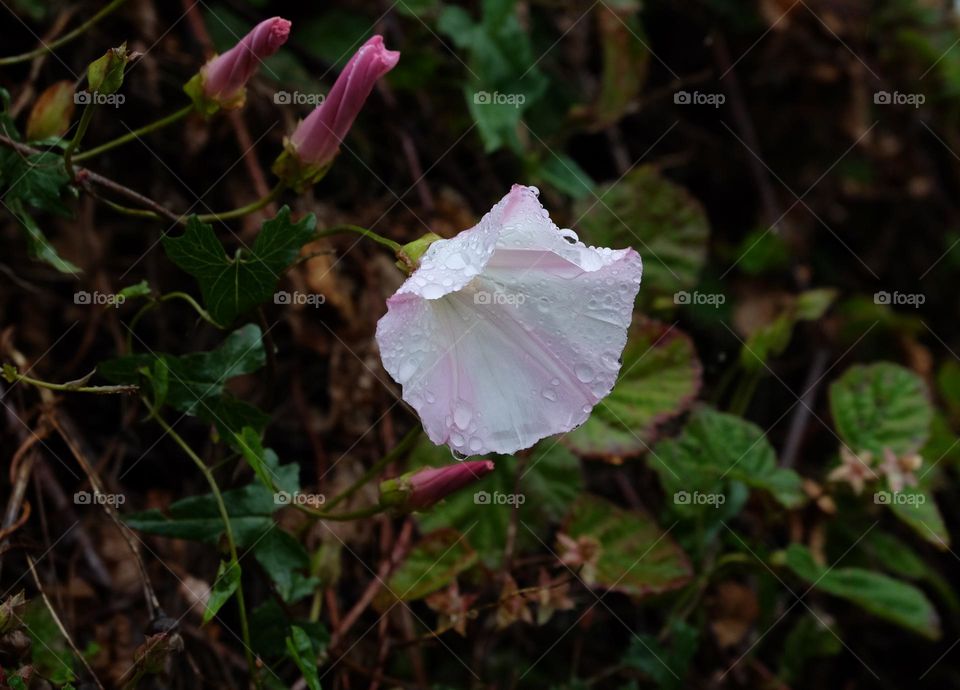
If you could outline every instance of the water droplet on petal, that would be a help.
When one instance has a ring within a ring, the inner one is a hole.
[[[541,393],[542,397],[550,401],[557,401],[557,394],[555,390],[551,388],[544,388]]]
[[[422,287],[422,294],[425,299],[438,299],[444,295],[444,291],[441,286],[432,283]]]
[[[455,406],[453,415],[454,423],[459,429],[467,429],[472,419],[472,412],[469,406],[463,401],[458,401]]]
[[[574,372],[580,382],[587,383],[593,380],[595,375],[592,369],[587,364],[579,364],[575,367]]]

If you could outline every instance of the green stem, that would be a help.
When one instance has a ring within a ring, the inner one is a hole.
[[[197,216],[198,220],[205,222],[221,221],[245,216],[263,208],[275,200],[284,191],[285,187],[282,183],[278,183],[268,194],[261,198],[244,206],[221,213],[202,214]]]
[[[391,249],[396,253],[400,253],[403,247],[399,243],[382,236],[368,229],[359,226],[348,224],[343,224],[324,230],[318,231],[315,238],[321,238],[347,232],[357,233]]]
[[[36,379],[20,373],[10,365],[4,365],[3,370],[3,377],[10,383],[19,382],[54,391],[99,394],[130,394],[138,392],[138,387],[134,385],[89,386],[72,383],[59,384]]]
[[[745,413],[752,399],[760,379],[760,371],[748,371],[740,381],[732,396],[728,412],[741,416]]]
[[[31,60],[55,49],[75,39],[112,12],[125,2],[125,0],[113,0],[85,22],[72,31],[49,43],[43,43],[40,47],[25,53],[0,58],[0,65],[8,65]]]
[[[98,146],[85,151],[73,157],[73,161],[82,161],[90,158],[134,140],[142,136],[180,120],[193,111],[192,104],[162,118]]]
[[[84,107],[78,127],[77,134],[72,138],[64,152],[65,169],[70,176],[71,180],[75,180],[75,172],[72,164],[73,155],[83,138],[91,122],[95,106],[91,104]]]
[[[141,307],[131,320],[126,337],[128,353],[132,353],[132,340],[133,334],[137,325],[144,316],[162,303],[174,299],[180,299],[188,303],[202,319],[219,330],[224,329],[221,325],[213,319],[210,315],[193,297],[186,293],[178,291],[173,291],[152,299]]]
[[[416,425],[392,450],[375,463],[349,487],[325,504],[324,514],[357,492],[372,479],[377,476],[390,464],[410,450],[418,439],[422,428]]]
[[[238,553],[230,519],[219,487],[211,471],[203,461],[184,440],[158,413],[146,398],[142,398],[152,417],[171,438],[175,441],[201,472],[209,485],[216,501],[221,518],[224,523],[225,533],[231,558],[231,567],[240,568]],[[246,660],[252,677],[257,687],[260,687],[260,681],[252,651],[250,635],[241,576],[238,581],[237,590],[237,598],[242,637]]]

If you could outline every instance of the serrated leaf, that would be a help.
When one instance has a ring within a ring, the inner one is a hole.
[[[239,565],[221,561],[201,620],[205,624],[210,621],[237,590],[241,576],[241,570]]]
[[[830,388],[830,406],[837,432],[854,453],[868,451],[881,458],[884,449],[889,448],[899,456],[916,453],[928,439],[933,411],[926,386],[921,378],[904,367],[887,362],[851,366]]]
[[[392,573],[385,588],[376,597],[374,605],[379,611],[384,611],[397,601],[416,601],[451,583],[457,575],[473,566],[477,561],[477,554],[471,547],[465,536],[452,529],[441,529],[425,535],[410,551],[404,560]]]
[[[719,412],[707,406],[696,410],[679,437],[663,441],[656,446],[647,460],[649,466],[658,473],[662,485],[667,496],[676,498],[677,494],[720,494],[726,496],[730,493],[731,483],[741,483],[749,487],[768,491],[782,504],[789,508],[798,507],[804,500],[800,477],[791,470],[778,467],[774,450],[759,427],[736,416]],[[674,503],[673,508],[680,514],[712,509],[709,504],[698,504],[692,501]]]
[[[794,543],[786,549],[785,564],[799,577],[820,590],[845,599],[871,613],[931,639],[938,639],[941,633],[939,617],[933,606],[922,591],[913,586],[883,574],[858,568],[829,568],[816,563],[810,551],[802,545]]]
[[[166,253],[175,264],[193,276],[200,286],[206,308],[214,320],[223,325],[231,324],[237,317],[269,299],[274,294],[281,275],[295,260],[302,246],[313,238],[316,219],[311,213],[294,224],[290,219],[290,209],[284,205],[275,218],[265,222],[252,247],[239,249],[233,258],[228,257],[211,225],[199,221],[195,216],[190,218],[185,233],[178,238],[165,237],[163,241]]]
[[[644,267],[643,285],[639,294],[639,304],[644,307],[653,304],[657,297],[672,296],[678,291],[691,289],[695,286],[706,257],[709,223],[701,204],[684,189],[665,178],[653,166],[639,166],[617,182],[597,189],[598,198],[589,198],[577,203],[574,209],[575,229],[583,229],[581,236],[588,244],[618,248],[632,245],[643,257]]]
[[[593,583],[604,589],[622,591],[634,597],[670,591],[686,584],[692,575],[692,568],[686,555],[668,534],[664,533],[648,514],[625,510],[599,497],[583,494],[575,502],[563,531],[572,538],[590,537],[599,543],[600,549],[595,567],[596,575]]]
[[[586,456],[603,458],[614,462],[644,453],[654,441],[658,425],[686,410],[696,397],[701,385],[701,367],[691,340],[678,330],[653,321],[643,321],[633,326],[623,355],[620,376],[610,395],[597,405],[584,425],[565,435],[564,442],[576,452]]]

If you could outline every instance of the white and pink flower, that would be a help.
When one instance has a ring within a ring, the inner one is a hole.
[[[388,301],[388,312],[379,321],[376,335],[385,368],[403,388],[403,398],[416,410],[430,439],[465,455],[514,452],[529,447],[546,436],[568,431],[585,422],[594,406],[610,392],[616,380],[642,272],[642,262],[635,250],[586,247],[571,230],[559,230],[540,203],[536,187],[516,186],[474,227],[451,239],[434,241],[423,255],[419,266]]]

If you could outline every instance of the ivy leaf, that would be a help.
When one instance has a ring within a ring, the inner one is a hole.
[[[237,590],[241,576],[241,570],[239,564],[233,564],[221,561],[201,620],[205,624],[210,621]]]
[[[622,357],[623,362],[619,379],[609,396],[596,406],[585,424],[564,436],[564,442],[576,452],[585,456],[598,457],[617,463],[626,457],[642,454],[654,440],[659,425],[689,408],[699,391],[701,384],[701,367],[690,338],[678,330],[653,321],[645,321],[633,327]]]
[[[671,303],[676,292],[693,288],[698,282],[699,273],[705,261],[709,224],[701,204],[683,188],[666,179],[652,166],[638,166],[618,182],[597,189],[597,198],[585,199],[575,204],[574,218],[580,218],[575,225],[582,227],[589,244],[611,247],[633,246],[644,258],[643,287],[638,294],[641,306],[649,306],[659,298],[669,296]]]
[[[855,452],[868,451],[881,458],[884,449],[888,448],[900,456],[917,452],[928,439],[933,412],[926,386],[921,378],[904,367],[888,362],[852,366],[829,388],[830,407],[838,433],[845,443]]]
[[[312,593],[319,584],[319,578],[309,577],[304,574],[309,569],[309,556],[303,545],[289,533],[277,527],[266,533],[254,546],[254,556],[273,581],[282,599],[288,603],[292,603]]]
[[[290,220],[290,208],[283,206],[275,218],[265,222],[252,247],[239,249],[233,258],[229,258],[210,225],[199,221],[196,216],[189,218],[185,233],[178,238],[165,237],[163,242],[166,253],[173,262],[196,279],[203,295],[205,306],[214,320],[223,325],[231,324],[237,317],[269,299],[274,294],[282,272],[294,262],[302,246],[313,238],[316,219],[311,213],[295,223]]]
[[[674,590],[686,584],[692,575],[691,564],[682,549],[645,513],[625,510],[599,497],[583,493],[573,505],[564,532],[576,541],[585,536],[599,543],[599,553],[595,566],[595,576],[590,584],[596,584],[602,588],[624,592],[632,596],[641,596]]]
[[[794,543],[787,548],[784,558],[786,564],[797,576],[818,589],[850,601],[866,611],[904,627],[930,639],[938,639],[941,635],[939,616],[931,603],[922,591],[913,586],[883,574],[859,568],[828,568],[816,563],[810,551],[803,545]]]
[[[108,381],[115,383],[139,384],[143,370],[155,371],[159,361],[166,369],[166,395],[160,397],[155,378],[149,382],[155,404],[162,400],[175,409],[216,425],[221,434],[230,440],[247,425],[261,431],[268,419],[265,414],[244,402],[236,400],[226,393],[226,384],[231,378],[256,372],[264,365],[266,357],[260,328],[254,324],[248,324],[229,335],[219,347],[213,350],[180,356],[152,353],[132,355],[102,362],[97,371]]]
[[[759,427],[736,416],[719,412],[707,406],[696,410],[680,436],[659,443],[647,460],[650,467],[657,472],[665,492],[674,498],[674,510],[681,514],[714,509],[710,504],[700,504],[688,498],[695,493],[730,495],[734,484],[742,484],[752,488],[769,491],[778,502],[789,508],[798,507],[804,500],[800,477],[791,470],[778,467],[774,450]]]
[[[429,594],[442,588],[454,580],[458,574],[472,567],[477,561],[477,554],[470,546],[465,536],[452,529],[442,529],[427,534],[412,548],[405,559],[394,571],[388,581],[387,587],[383,588],[374,600],[374,606],[380,611],[384,611],[397,601],[412,601],[424,598]]]
[[[289,636],[292,627],[296,626],[306,633],[318,655],[325,650],[329,642],[329,633],[324,625],[306,620],[291,620],[275,598],[268,598],[266,602],[253,610],[250,621],[251,639],[251,646],[258,655],[265,659],[277,658],[287,653],[285,638]]]

